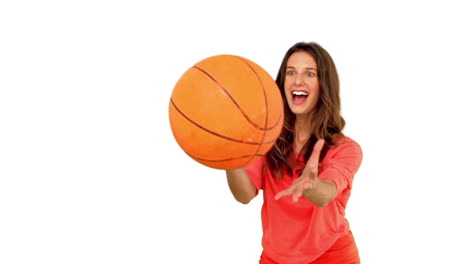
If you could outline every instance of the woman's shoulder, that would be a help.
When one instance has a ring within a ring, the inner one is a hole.
[[[351,138],[347,136],[343,136],[335,140],[334,144],[336,144],[334,146],[330,148],[330,151],[335,152],[348,152],[362,155],[362,150],[360,144]]]
[[[345,145],[345,146],[354,145],[359,145],[355,140],[348,136],[343,136],[336,138],[333,142],[335,145],[335,147],[339,147]]]

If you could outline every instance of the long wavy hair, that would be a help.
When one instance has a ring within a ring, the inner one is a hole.
[[[291,160],[294,155],[293,145],[294,141],[294,128],[296,116],[289,108],[286,97],[284,88],[287,63],[290,56],[294,53],[300,51],[304,51],[313,56],[317,64],[320,89],[320,95],[314,111],[312,134],[300,152],[303,154],[306,160],[310,157],[314,146],[318,139],[325,139],[325,144],[320,156],[320,161],[322,160],[329,148],[335,146],[338,139],[344,136],[342,132],[345,125],[345,121],[341,115],[341,108],[339,92],[340,91],[338,74],[333,60],[327,51],[318,44],[314,42],[298,42],[287,51],[283,59],[277,75],[276,82],[280,90],[283,100],[285,117],[283,127],[279,137],[275,144],[267,154],[267,166],[274,173],[277,178],[281,178],[284,171],[292,175],[292,168],[296,160],[296,156]]]

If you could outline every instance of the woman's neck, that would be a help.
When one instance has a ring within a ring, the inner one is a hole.
[[[312,115],[296,115],[295,125],[294,130],[294,151],[299,152],[300,152],[311,136],[313,132],[312,129]]]

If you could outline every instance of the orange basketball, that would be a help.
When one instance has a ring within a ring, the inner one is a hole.
[[[274,144],[281,131],[283,123],[283,104],[280,92],[274,80],[265,70],[255,63],[243,57],[231,55],[219,55],[207,58],[197,63],[183,74],[176,84],[172,92],[169,109],[169,115],[172,132],[179,146],[192,158],[198,162],[212,168],[223,169],[231,169],[243,167],[255,161],[267,153]]]

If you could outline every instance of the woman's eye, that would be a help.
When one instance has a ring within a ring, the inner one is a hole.
[[[316,76],[315,75],[315,73],[313,72],[309,72],[308,71],[307,76],[312,77]]]
[[[287,70],[286,75],[294,75],[294,71],[288,71]]]

